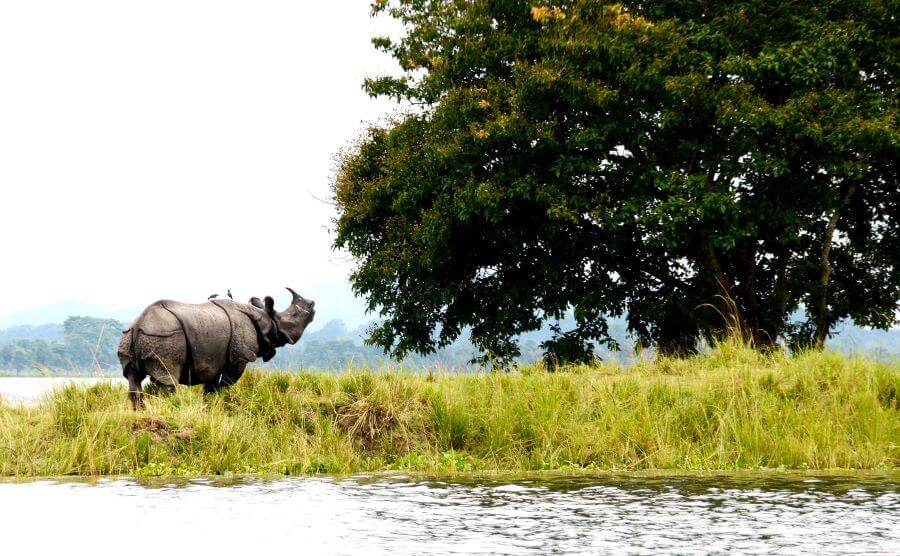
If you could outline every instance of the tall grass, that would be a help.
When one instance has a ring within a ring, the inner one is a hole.
[[[726,343],[703,355],[685,359],[663,358],[642,361],[628,369],[612,364],[570,367],[551,374],[534,365],[509,374],[421,374],[354,368],[339,374],[250,372],[229,390],[205,397],[197,388],[179,388],[173,397],[149,397],[146,411],[137,414],[128,409],[124,384],[62,388],[34,407],[0,406],[0,475],[32,476],[133,474],[138,475],[195,475],[245,473],[305,474],[399,469],[432,472],[491,470],[592,469],[617,470],[674,469],[679,470],[893,468],[900,460],[900,367],[832,353],[763,354]]]

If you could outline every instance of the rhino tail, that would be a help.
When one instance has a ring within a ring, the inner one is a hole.
[[[123,333],[117,353],[123,368],[123,377],[128,378],[131,376],[141,376],[140,361],[135,352],[136,346],[136,337],[139,327],[134,325],[123,331]]]
[[[139,330],[137,324],[123,332],[118,351],[117,353],[121,363],[124,377],[128,380],[128,394],[134,410],[141,410],[143,407],[143,396],[141,384],[145,375],[140,367],[139,359],[136,355],[136,336]]]

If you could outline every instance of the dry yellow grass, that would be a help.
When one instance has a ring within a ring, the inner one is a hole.
[[[900,368],[863,358],[824,353],[764,355],[726,343],[704,355],[685,359],[656,358],[625,368],[613,364],[573,367],[551,374],[539,366],[527,366],[508,374],[413,374],[396,370],[348,369],[341,374],[251,372],[229,390],[206,397],[198,389],[182,388],[169,398],[150,397],[146,411],[134,414],[128,407],[124,386],[66,387],[34,407],[0,406],[0,476],[108,475],[202,475],[240,473],[297,474],[401,469],[422,472],[523,471],[551,469],[656,470],[817,469],[893,469],[900,457]]]

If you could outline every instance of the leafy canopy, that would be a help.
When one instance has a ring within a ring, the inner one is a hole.
[[[407,31],[402,39],[377,38],[373,44],[396,58],[403,75],[366,80],[370,95],[393,97],[413,107],[386,127],[372,127],[344,156],[333,188],[339,209],[335,247],[347,249],[360,262],[352,278],[355,289],[385,318],[370,340],[399,356],[446,345],[467,329],[486,356],[502,361],[517,355],[515,336],[573,309],[577,325],[544,344],[549,357],[568,360],[589,359],[594,342],[609,342],[606,317],[627,314],[629,328],[643,344],[683,352],[727,326],[764,346],[781,337],[801,344],[822,341],[841,318],[881,328],[894,322],[900,296],[898,69],[898,1],[854,0],[795,2],[782,0],[633,2],[482,0],[386,0],[373,3],[373,11],[399,19]],[[810,320],[792,324],[786,316],[805,306]]]

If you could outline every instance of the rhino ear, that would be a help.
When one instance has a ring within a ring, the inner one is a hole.
[[[270,296],[265,296],[265,310],[268,315],[274,317],[275,313],[274,306],[274,299]]]
[[[265,308],[263,302],[257,297],[251,297],[249,301],[249,303],[253,306],[258,308],[263,309]]]

